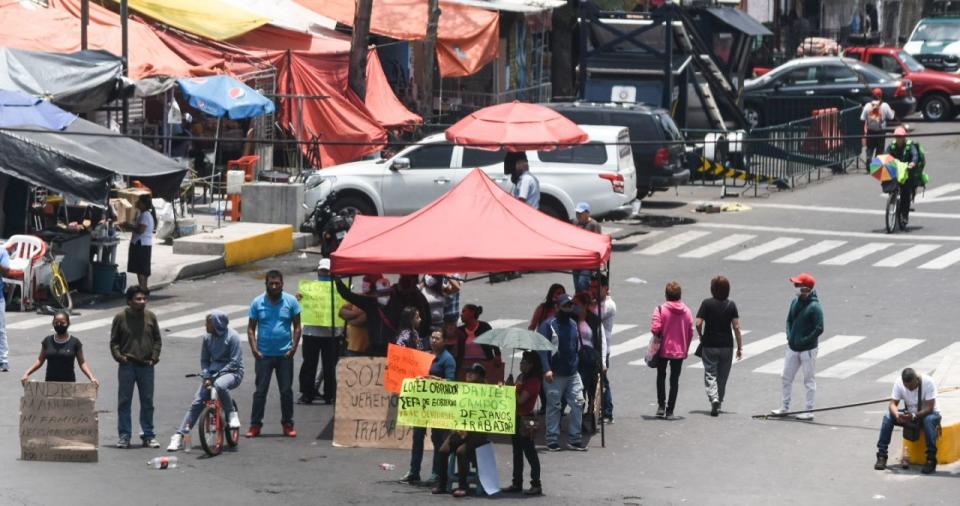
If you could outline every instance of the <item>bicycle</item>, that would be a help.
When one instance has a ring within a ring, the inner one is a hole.
[[[199,416],[197,422],[201,445],[205,453],[211,457],[219,455],[223,449],[224,441],[230,448],[234,448],[238,445],[240,434],[240,428],[229,428],[221,402],[218,397],[217,390],[213,384],[214,376],[207,387],[209,394],[204,407]],[[200,377],[198,373],[184,375],[187,378]],[[232,403],[234,411],[238,409],[235,399]]]
[[[908,217],[904,217],[901,212],[902,206],[905,205],[909,206],[910,202],[904,203],[901,198],[901,194],[899,184],[894,181],[884,185],[884,189],[888,196],[885,213],[885,224],[887,233],[893,233],[898,229],[905,232],[908,222]]]
[[[62,254],[55,257],[48,251],[49,261],[52,273],[52,278],[50,284],[50,288],[51,294],[58,305],[69,313],[72,309],[72,298],[70,294],[70,290],[69,285],[60,267],[60,261],[64,258]]]

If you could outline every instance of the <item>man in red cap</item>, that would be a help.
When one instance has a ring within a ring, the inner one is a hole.
[[[885,130],[887,125],[887,121],[895,119],[895,115],[892,109],[883,99],[883,91],[879,88],[873,88],[874,100],[869,102],[862,107],[861,119],[864,123],[864,128],[866,143],[866,152],[868,160],[884,152],[885,142]]]
[[[780,415],[789,412],[793,382],[798,370],[802,367],[806,392],[806,403],[805,408],[808,412],[797,415],[796,419],[812,421],[815,416],[810,412],[814,407],[816,389],[815,370],[819,336],[823,333],[823,312],[814,288],[816,281],[814,277],[806,272],[789,279],[799,291],[791,304],[786,321],[786,329],[788,344],[785,355],[784,369],[782,375],[782,409],[771,410],[771,415]]]

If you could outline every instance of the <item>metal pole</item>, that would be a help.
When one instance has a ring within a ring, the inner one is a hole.
[[[222,119],[218,118],[216,130],[214,149],[213,164],[211,176],[211,182],[215,180],[217,176],[216,168],[217,160],[217,155],[220,133],[221,123]],[[221,224],[220,202],[217,202],[216,206],[217,224],[217,228],[220,228]],[[213,191],[211,195],[215,195]],[[220,200],[223,200],[222,195]]]
[[[89,22],[89,0],[81,0],[81,50],[86,51],[88,48],[88,33],[87,29]]]
[[[124,77],[129,77],[129,54],[128,31],[128,0],[120,0],[121,35],[122,53],[122,65]],[[125,136],[128,132],[129,114],[129,100],[125,95],[122,100],[122,112],[121,131]]]
[[[670,111],[672,110],[673,72],[672,70],[674,37],[673,30],[674,6],[665,4],[662,8],[666,11],[664,28],[665,38],[664,86],[662,97],[662,107]],[[700,55],[691,55],[695,58]]]

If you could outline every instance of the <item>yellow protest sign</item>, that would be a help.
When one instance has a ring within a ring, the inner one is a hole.
[[[493,433],[515,434],[516,406],[516,391],[514,387],[472,383],[444,381],[427,379],[404,379],[399,401],[397,420],[398,425]]]
[[[301,308],[301,321],[303,325],[323,327],[341,327],[345,325],[344,321],[339,315],[339,311],[345,302],[337,291],[332,281],[299,280],[298,292],[301,296],[300,300]]]

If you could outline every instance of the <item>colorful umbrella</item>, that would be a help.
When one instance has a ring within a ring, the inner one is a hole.
[[[539,105],[515,101],[484,108],[472,113],[449,128],[446,132],[446,137],[449,141],[479,149],[497,151],[502,148],[509,152],[521,152],[531,150],[547,151],[572,145],[585,143],[589,137],[575,123],[553,110]]]
[[[883,154],[872,159],[869,165],[870,174],[876,179],[881,182],[893,181],[894,180],[901,183],[907,179],[907,164],[901,162],[889,154]]]
[[[0,90],[0,127],[39,127],[52,130],[63,130],[77,119],[77,116],[69,113],[50,103],[30,95],[15,91]]]
[[[233,120],[251,118],[275,112],[274,103],[252,88],[229,76],[221,75],[208,77],[182,78],[177,81],[184,95],[188,97],[190,105],[211,116],[219,118],[225,116]]]

